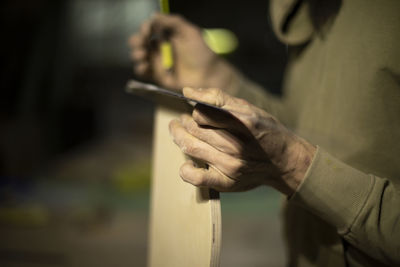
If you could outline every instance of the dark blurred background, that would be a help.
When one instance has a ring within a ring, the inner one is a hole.
[[[1,4],[0,81],[1,88],[0,119],[0,266],[142,266],[146,265],[149,191],[152,142],[153,104],[140,98],[125,94],[123,89],[127,80],[132,77],[132,64],[129,59],[128,37],[139,28],[140,23],[158,9],[157,0],[3,0]],[[248,76],[273,92],[279,95],[286,58],[286,48],[276,40],[269,24],[268,1],[203,0],[199,1],[170,0],[171,9],[204,28],[226,28],[235,33],[239,41],[238,49],[226,57]],[[270,189],[262,188],[250,192],[235,194],[222,194],[223,236],[221,266],[281,266],[285,263],[279,224],[279,194]]]

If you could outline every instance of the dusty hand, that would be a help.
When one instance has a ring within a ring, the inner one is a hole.
[[[200,29],[179,16],[170,15],[156,14],[149,20],[142,24],[140,31],[131,37],[129,41],[132,50],[131,57],[134,62],[134,73],[141,78],[149,79],[165,87],[173,89],[182,88],[186,86],[199,87],[217,87],[229,89],[232,75],[232,69],[229,64],[219,57],[208,48],[203,39]],[[171,71],[167,71],[162,65],[159,47],[161,39],[168,40],[171,44],[173,49],[174,65]]]
[[[269,185],[287,195],[291,195],[297,188],[303,179],[315,152],[315,147],[290,131],[272,116],[266,112],[250,104],[244,100],[232,97],[218,89],[200,89],[184,88],[183,93],[188,97],[200,100],[225,109],[228,112],[221,112],[205,106],[197,105],[191,116],[185,114],[178,120],[171,121],[170,130],[176,144],[187,154],[206,163],[210,167],[206,169],[197,167],[193,161],[188,161],[181,167],[180,174],[184,180],[197,186],[206,186],[221,191],[244,191],[262,185]]]

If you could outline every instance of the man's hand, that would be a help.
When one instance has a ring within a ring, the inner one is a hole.
[[[219,191],[244,191],[262,185],[270,185],[286,195],[293,194],[303,179],[315,153],[316,147],[294,134],[268,113],[250,104],[244,100],[232,97],[218,89],[200,89],[184,88],[183,92],[185,96],[196,99],[222,108],[228,112],[222,112],[203,105],[197,105],[193,111],[192,116],[184,115],[178,120],[171,121],[170,130],[175,142],[185,154],[205,162],[210,167],[206,168],[200,168],[191,160],[187,161],[180,169],[180,174],[183,180],[197,186],[205,186],[213,188]]]
[[[190,23],[181,17],[173,15],[156,14],[149,20],[142,24],[140,31],[131,37],[129,41],[132,50],[131,57],[134,62],[134,72],[140,78],[149,79],[165,87],[173,89],[183,88],[184,86],[201,87],[217,87],[229,89],[233,73],[233,68],[225,61],[210,50],[202,38],[201,29]],[[174,65],[172,70],[166,70],[162,65],[159,46],[161,41],[169,41],[173,49]]]

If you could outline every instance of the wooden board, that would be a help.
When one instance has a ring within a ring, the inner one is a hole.
[[[173,142],[168,129],[169,122],[180,115],[184,109],[176,109],[177,105],[172,105],[176,108],[158,107],[155,116],[155,128],[153,158],[153,170],[151,192],[151,201],[149,247],[149,267],[182,267],[193,266],[198,267],[219,266],[219,261],[221,238],[221,217],[219,197],[217,192],[204,188],[200,189],[184,182],[179,175],[179,169],[185,160],[185,156]]]

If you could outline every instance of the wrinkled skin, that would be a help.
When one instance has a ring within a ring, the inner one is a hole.
[[[139,78],[151,80],[162,86],[176,90],[181,90],[184,86],[199,87],[215,87],[224,88],[229,91],[232,82],[233,68],[224,60],[211,51],[202,38],[201,29],[179,16],[171,15],[155,14],[147,21],[142,24],[140,31],[132,36],[129,41],[131,49],[131,57],[134,62],[134,72]],[[161,54],[159,48],[161,40],[168,40],[171,44],[173,49],[174,65],[171,70],[165,70],[161,63]]]
[[[294,193],[301,182],[313,158],[316,148],[305,140],[297,136],[286,128],[275,118],[266,112],[250,104],[246,101],[229,95],[218,89],[200,89],[184,88],[183,92],[185,96],[206,102],[224,109],[226,113],[204,106],[196,106],[191,116],[183,114],[180,119],[171,121],[170,130],[175,142],[185,154],[205,162],[209,168],[200,168],[191,160],[184,163],[179,171],[183,180],[197,186],[204,186],[213,188],[219,191],[244,191],[262,185],[269,185],[289,196]]]

